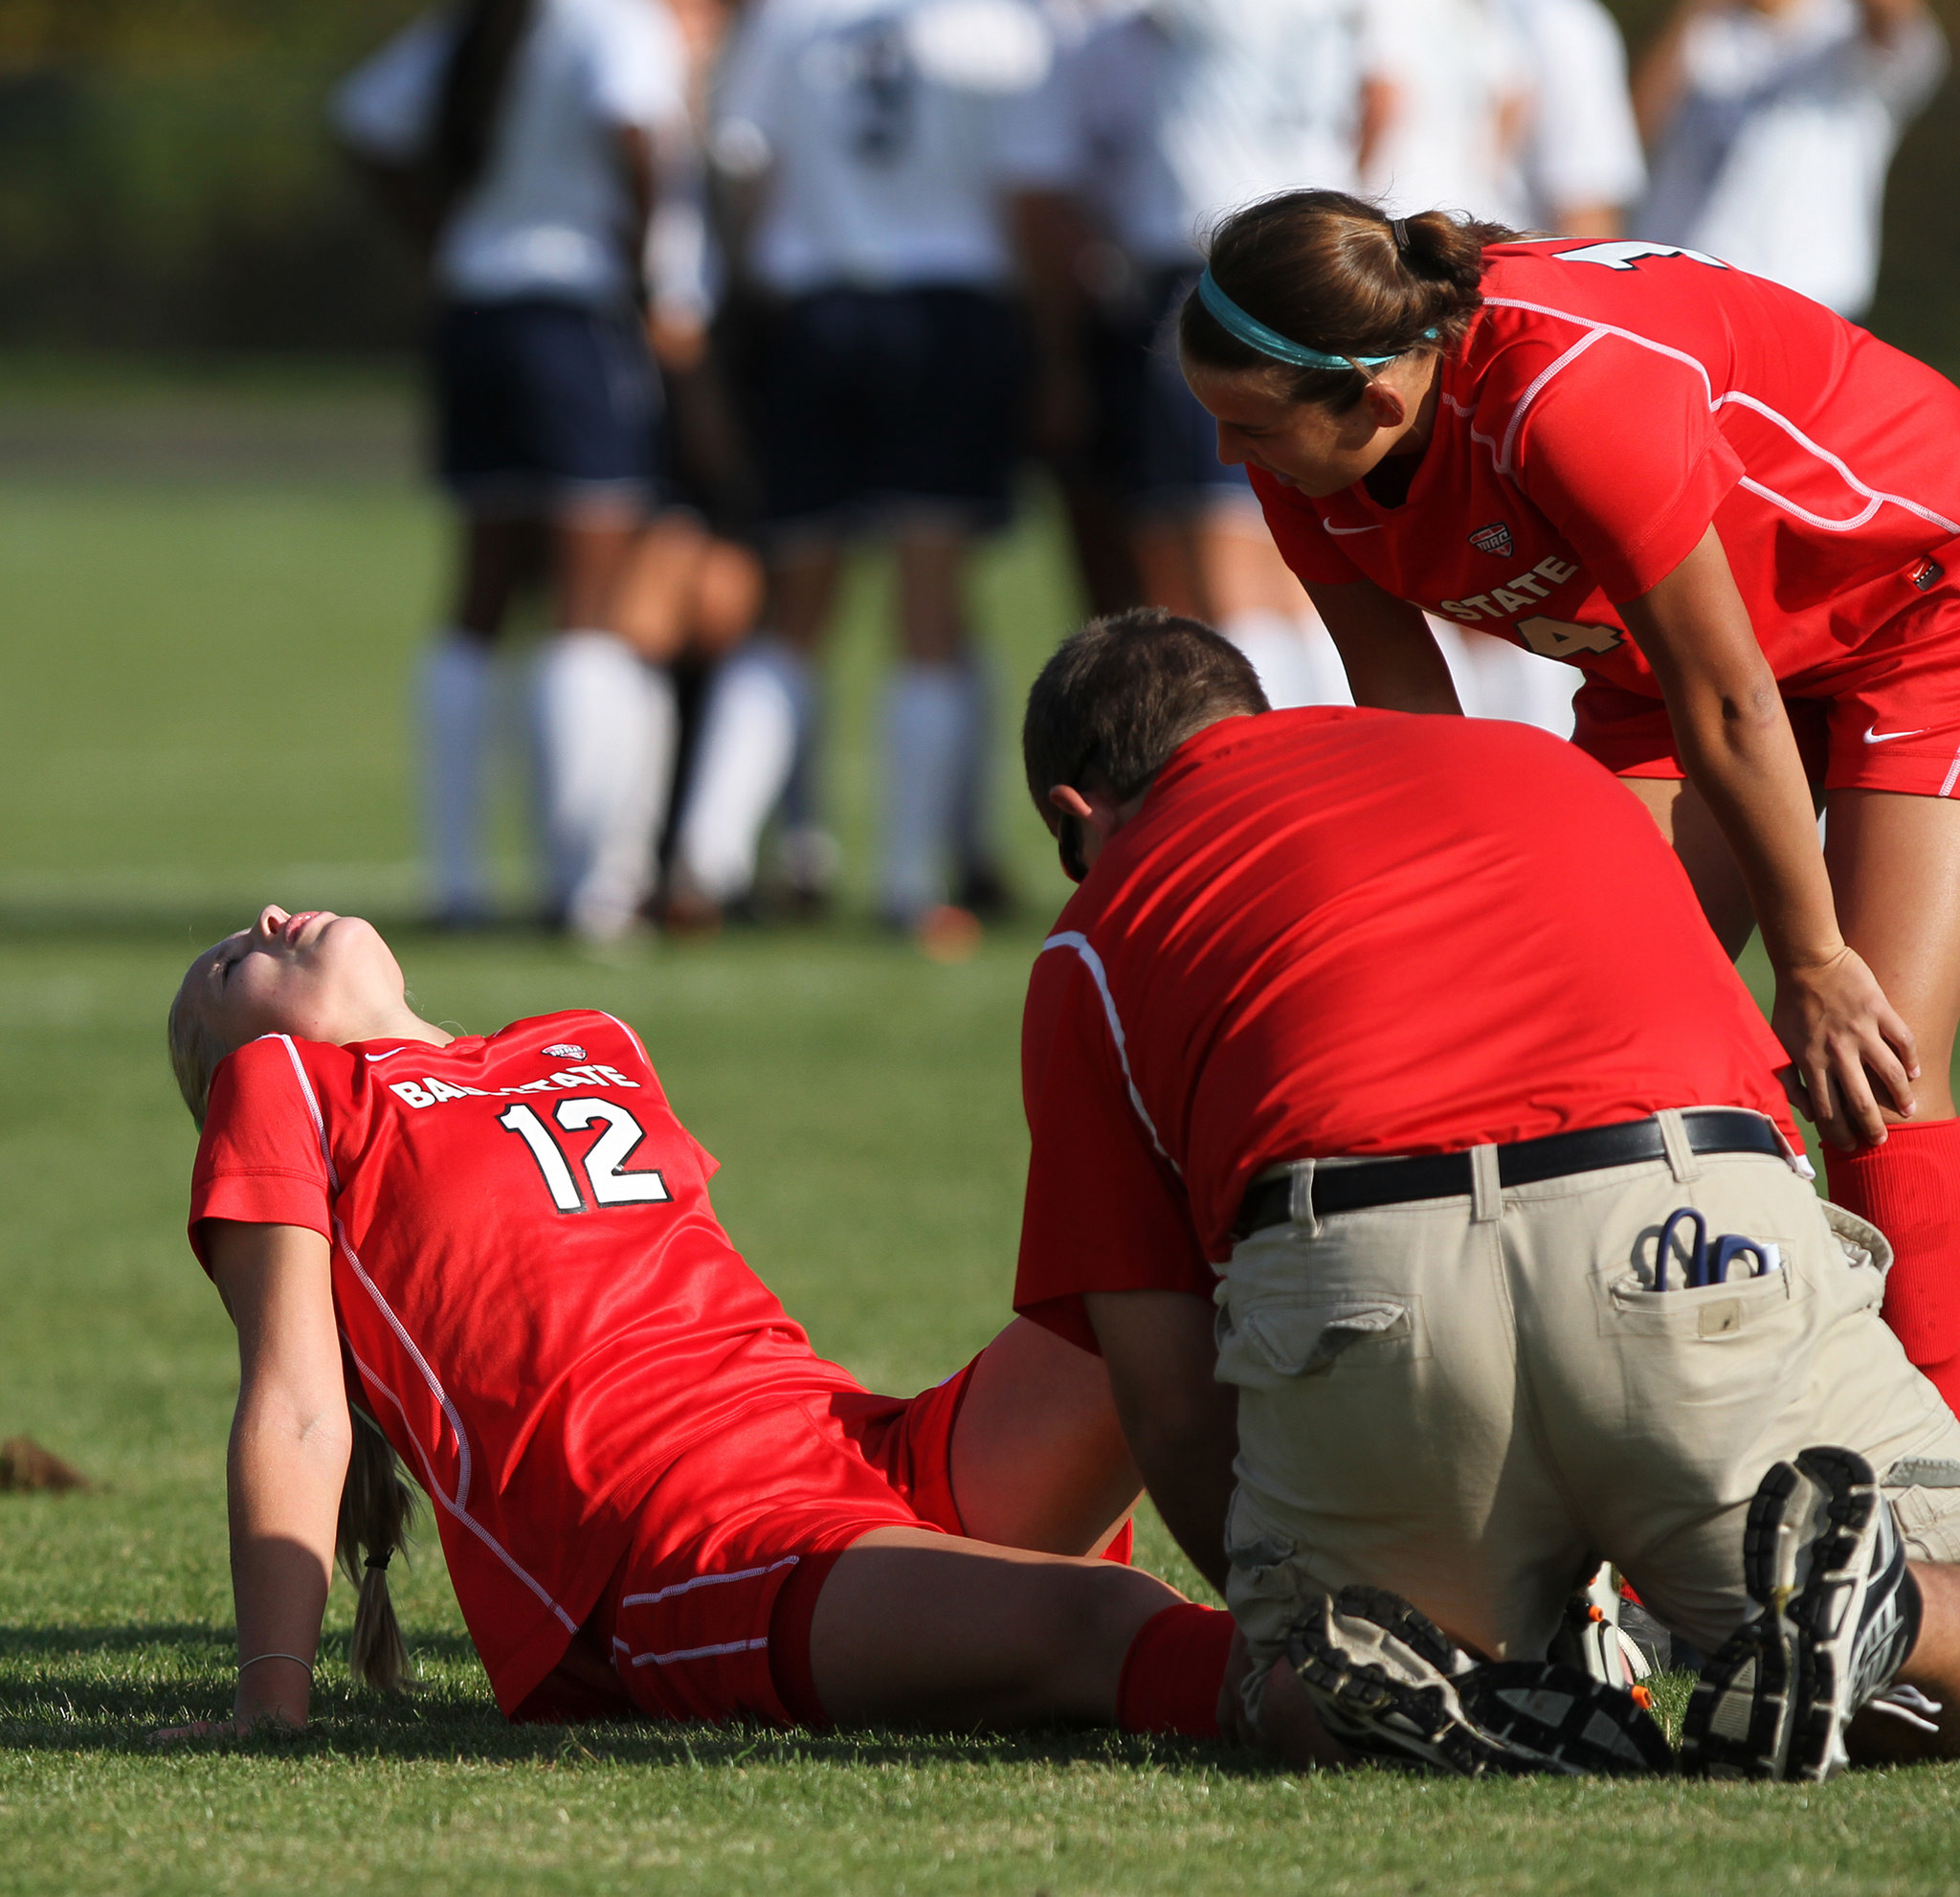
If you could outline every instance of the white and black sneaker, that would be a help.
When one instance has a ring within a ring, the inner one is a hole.
[[[1420,1766],[1462,1776],[1525,1774],[1644,1775],[1672,1770],[1672,1755],[1659,1728],[1631,1695],[1596,1682],[1578,1669],[1535,1662],[1477,1663],[1408,1601],[1383,1590],[1354,1585],[1317,1601],[1288,1634],[1288,1656],[1328,1732],[1358,1756],[1405,1767]]]
[[[1550,1644],[1547,1658],[1559,1664],[1580,1668],[1599,1683],[1640,1695],[1643,1682],[1665,1667],[1669,1638],[1658,1622],[1621,1596],[1611,1565],[1602,1565],[1586,1584],[1568,1597],[1561,1625]]]
[[[1745,1584],[1763,1611],[1729,1638],[1703,1669],[1684,1718],[1682,1770],[1707,1776],[1823,1781],[1848,1764],[1844,1732],[1859,1708],[1887,1693],[1918,1636],[1922,1605],[1892,1514],[1870,1464],[1848,1449],[1820,1445],[1769,1470],[1748,1508],[1744,1550]]]

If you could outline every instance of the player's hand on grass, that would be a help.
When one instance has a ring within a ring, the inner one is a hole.
[[[1882,1143],[1886,1135],[1882,1105],[1907,1119],[1916,1109],[1910,1083],[1921,1075],[1913,1036],[1862,959],[1846,945],[1823,963],[1780,970],[1771,1024],[1795,1063],[1796,1077],[1790,1089],[1793,1103],[1814,1124],[1824,1142],[1845,1149]]]

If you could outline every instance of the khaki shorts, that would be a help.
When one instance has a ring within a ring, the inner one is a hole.
[[[1878,1315],[1890,1251],[1876,1229],[1820,1199],[1787,1163],[1763,1154],[1691,1155],[1673,1113],[1661,1115],[1675,1157],[1498,1190],[1494,1147],[1473,1155],[1478,1194],[1391,1206],[1269,1227],[1237,1245],[1217,1292],[1218,1377],[1239,1388],[1237,1484],[1227,1524],[1231,1607],[1262,1663],[1283,1652],[1286,1630],[1311,1596],[1362,1581],[1402,1594],[1466,1646],[1492,1658],[1541,1658],[1574,1585],[1609,1558],[1665,1626],[1710,1651],[1751,1611],[1740,1571],[1746,1507],[1769,1465],[1819,1442],[1852,1447],[1880,1472],[1915,1559],[1960,1561],[1960,1425]],[[1678,1252],[1663,1291],[1652,1289],[1660,1225],[1682,1204],[1702,1210],[1710,1235],[1736,1233],[1778,1245],[1782,1269],[1699,1289],[1683,1289]]]

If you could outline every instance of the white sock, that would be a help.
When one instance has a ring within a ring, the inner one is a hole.
[[[980,712],[980,691],[974,669],[964,661],[953,664],[901,663],[888,688],[885,704],[885,851],[880,882],[880,903],[887,919],[908,926],[946,897],[945,863],[959,809],[962,785],[969,777]]]
[[[459,921],[487,913],[489,904],[482,855],[485,756],[490,745],[494,707],[494,663],[489,644],[456,628],[440,634],[423,653],[417,683],[417,723],[422,749],[421,766],[425,832],[437,914]]]
[[[579,629],[549,638],[539,657],[535,679],[541,797],[551,898],[574,932],[595,940],[613,939],[627,931],[654,883],[653,854],[671,777],[679,724],[672,684],[664,673],[643,663],[623,641],[605,632]]]
[[[784,795],[814,719],[815,684],[809,658],[780,639],[761,635],[746,643],[718,670],[705,701],[700,740],[677,841],[677,859],[701,893],[718,904],[746,894],[755,881],[759,839],[769,815]]]
[[[1275,710],[1315,703],[1352,703],[1339,657],[1328,635],[1314,616],[1310,622],[1274,610],[1252,610],[1230,615],[1218,628],[1251,661],[1270,703]]]

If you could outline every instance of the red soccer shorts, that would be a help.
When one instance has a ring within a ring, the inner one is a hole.
[[[952,1428],[971,1374],[971,1365],[947,1382],[908,1400],[846,1390],[828,1397],[759,1406],[682,1454],[665,1470],[642,1505],[636,1538],[602,1600],[592,1622],[610,1641],[614,1666],[635,1707],[654,1718],[716,1722],[748,1718],[785,1725],[824,1723],[809,1672],[810,1623],[821,1583],[839,1552],[877,1527],[924,1527],[960,1534],[948,1470]]]
[[[1927,595],[1857,642],[1842,658],[1779,681],[1811,781],[1829,790],[1855,788],[1945,797],[1960,794],[1960,577],[1943,578]],[[1576,696],[1574,743],[1617,775],[1647,778],[1682,777],[1667,710],[1659,700],[1589,679]]]

